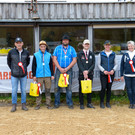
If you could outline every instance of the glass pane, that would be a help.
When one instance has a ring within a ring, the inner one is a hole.
[[[23,47],[27,49],[30,53],[32,55],[34,51],[33,38],[33,28],[31,27],[6,27],[4,28],[0,28],[0,55],[7,55],[9,50],[13,48],[14,48],[14,44],[15,38],[19,36],[20,37],[23,39],[24,45]]]
[[[71,40],[70,45],[72,45],[75,49],[78,52],[82,47],[82,43],[85,38],[87,38],[87,33],[86,35],[87,31],[86,33],[87,27],[85,26],[65,26],[61,27],[57,26],[59,27],[41,27],[41,40],[45,40],[49,46],[49,52],[52,53],[53,53],[54,50],[57,45],[61,44],[61,39],[64,34],[68,34],[70,37],[72,41]]]
[[[126,45],[127,41],[131,40],[135,41],[135,29],[130,29],[125,28],[121,29],[94,29],[94,45],[93,47],[96,54],[97,54],[104,49],[103,45],[105,41],[106,40],[110,40],[112,45],[112,48],[110,48],[118,54],[121,54],[125,52],[127,50],[127,46]]]

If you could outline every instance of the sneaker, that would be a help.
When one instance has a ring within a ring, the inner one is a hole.
[[[40,109],[40,105],[37,105],[35,108],[35,110],[39,110]]]
[[[22,110],[27,111],[28,111],[28,108],[27,108],[25,103],[22,103]]]
[[[70,109],[74,109],[73,105],[67,107]]]
[[[105,107],[103,102],[100,103],[100,108],[104,109]]]
[[[87,108],[91,108],[95,109],[95,108],[90,102],[88,105],[87,103]]]
[[[15,112],[16,110],[16,104],[13,104],[12,107],[11,112]]]
[[[111,106],[109,102],[106,102],[106,106],[107,108],[111,108]]]
[[[80,109],[84,109],[84,105],[80,105]]]
[[[54,105],[53,109],[54,108],[55,109],[59,108],[59,105]]]

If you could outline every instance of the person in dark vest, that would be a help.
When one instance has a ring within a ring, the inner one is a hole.
[[[128,51],[124,54],[123,55],[121,61],[120,74],[121,72],[121,79],[123,82],[125,78],[125,80],[126,88],[128,97],[130,102],[129,108],[131,109],[135,109],[135,52],[134,47],[135,49],[135,45],[134,41],[128,41],[127,43]]]
[[[18,84],[20,81],[21,96],[22,110],[28,111],[27,110],[29,109],[26,106],[26,91],[27,75],[27,66],[29,65],[30,61],[29,52],[26,50],[22,48],[24,43],[23,44],[22,38],[18,37],[15,40],[15,48],[9,51],[7,58],[7,63],[9,67],[11,70],[11,75],[12,91],[12,106],[13,104],[11,111],[11,112],[15,112],[16,110],[17,102],[17,98]]]
[[[114,75],[118,65],[117,64],[116,57],[115,53],[111,50],[110,51],[111,47],[111,44],[109,40],[106,40],[104,44],[104,48],[106,48],[101,52],[99,53],[98,60],[98,66],[100,70],[100,77],[101,85],[100,100],[100,106],[101,108],[105,108],[104,104],[104,100],[105,94],[106,92],[106,106],[107,108],[111,108],[110,102],[111,94],[111,89],[114,78]]]
[[[68,35],[64,35],[62,38],[62,44],[56,47],[53,54],[53,60],[56,67],[57,67],[55,75],[55,99],[54,108],[59,108],[60,104],[60,91],[61,87],[58,86],[58,82],[60,75],[61,74],[65,74],[63,73],[69,74],[69,84],[67,88],[66,86],[66,101],[69,108],[69,109],[73,109],[72,92],[71,88],[72,84],[72,68],[76,62],[76,59],[77,55],[75,49],[71,46],[69,45],[69,41],[71,41]]]
[[[79,70],[79,79],[78,77],[79,83],[79,95],[80,109],[84,109],[84,102],[83,95],[84,95],[81,90],[81,80],[88,79],[93,80],[93,78],[94,70],[93,72],[95,65],[95,57],[94,53],[93,53],[89,50],[90,46],[90,41],[87,39],[83,41],[83,50],[82,50],[78,53],[77,62]],[[88,93],[87,96],[87,107],[90,108],[95,108],[91,103],[91,99],[92,93]]]
[[[51,54],[47,51],[48,47],[47,43],[46,42],[42,40],[41,42],[40,40],[39,47],[39,51],[34,54],[32,67],[33,79],[35,81],[41,84],[41,87],[40,85],[42,92],[43,90],[43,84],[45,87],[46,105],[48,109],[49,109],[53,108],[51,106],[51,91],[50,93],[51,85],[51,80],[55,79],[54,78],[53,66]],[[41,109],[40,108],[40,106],[42,98],[41,92],[38,97],[36,99],[36,104],[37,104],[35,108],[35,110]]]

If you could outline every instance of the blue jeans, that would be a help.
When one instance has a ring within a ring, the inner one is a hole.
[[[125,82],[127,90],[128,97],[130,102],[130,104],[135,104],[135,77],[126,77],[125,75]]]
[[[66,102],[68,106],[72,106],[73,105],[72,96],[71,86],[72,84],[72,69],[71,69],[67,71],[67,74],[69,74],[69,84],[67,88],[66,86]],[[56,106],[60,104],[60,93],[61,87],[58,87],[58,81],[61,73],[57,68],[55,76],[55,103],[54,103]]]
[[[20,77],[15,77],[11,76],[12,90],[12,104],[17,104],[17,98],[18,84],[20,80],[21,97],[21,103],[26,103],[26,88],[27,80],[27,76],[19,78]]]

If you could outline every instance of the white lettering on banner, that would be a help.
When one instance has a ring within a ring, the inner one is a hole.
[[[0,93],[10,93],[12,92],[11,77],[11,72],[7,64],[7,57],[5,56],[0,56]],[[115,74],[115,78],[113,83],[112,90],[124,90],[125,86],[125,83],[120,81],[120,65],[121,57],[119,54],[117,57],[118,65],[119,63],[117,70]],[[94,73],[93,86],[92,90],[95,91],[100,91],[101,89],[100,78],[100,74],[99,70],[97,66],[97,61],[96,63]],[[73,74],[72,89],[73,92],[77,92],[79,91],[78,86],[78,67],[76,63],[75,66],[73,68]],[[31,72],[32,66],[32,62],[33,56],[31,56],[30,65],[28,66],[27,79],[27,85],[26,89],[28,93],[30,88],[30,83],[33,82],[32,77],[32,70]],[[54,81],[52,81],[52,85],[51,90],[53,93],[54,89]],[[17,88],[19,88],[18,92],[20,92],[20,86]],[[96,62],[97,60],[97,55],[96,57]],[[64,92],[66,91],[63,88]]]

